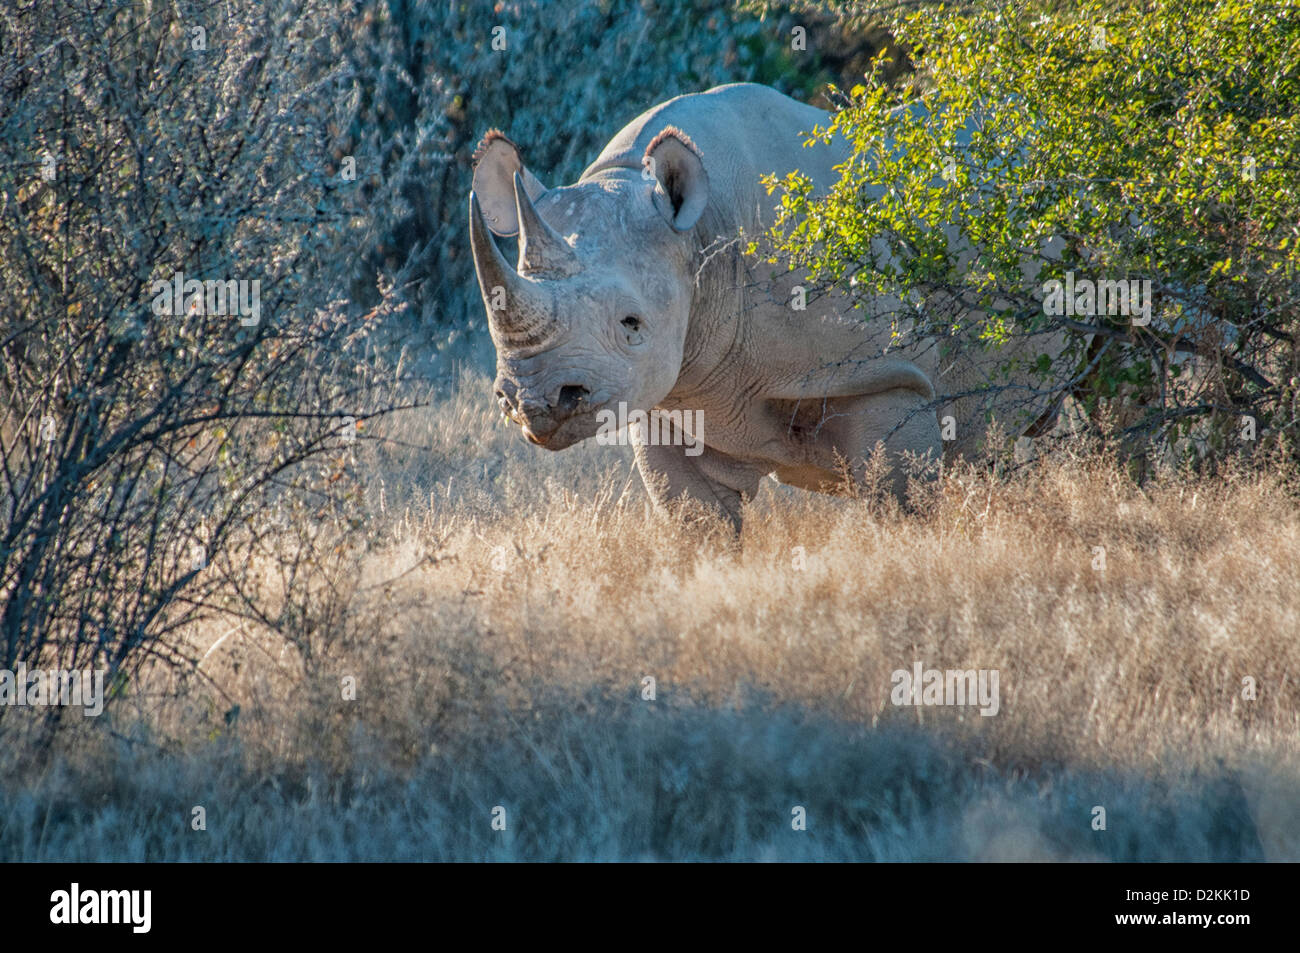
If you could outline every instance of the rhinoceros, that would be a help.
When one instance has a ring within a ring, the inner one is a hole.
[[[993,363],[1005,365],[1007,354],[945,353],[931,340],[895,348],[887,316],[899,302],[882,300],[865,321],[846,296],[828,292],[797,310],[799,272],[769,276],[746,255],[738,235],[760,237],[774,219],[773,203],[759,178],[798,169],[821,191],[832,185],[851,150],[841,141],[805,146],[810,129],[828,126],[829,115],[762,85],[741,83],[674,98],[643,113],[620,131],[573,185],[548,189],[524,164],[519,148],[498,130],[489,131],[476,152],[469,214],[471,247],[497,358],[495,395],[502,411],[537,446],[559,451],[596,434],[614,411],[648,414],[660,427],[630,426],[637,464],[655,505],[671,509],[684,498],[698,501],[740,526],[744,501],[753,497],[764,475],[805,490],[843,490],[880,443],[888,455],[893,492],[904,493],[907,454],[932,458],[968,452],[981,442],[990,414],[1013,436],[1043,422],[1043,407],[990,404],[982,395]],[[491,235],[518,237],[518,260],[512,267]]]

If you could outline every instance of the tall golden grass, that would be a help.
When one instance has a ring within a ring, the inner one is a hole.
[[[372,521],[329,537],[304,598],[273,627],[215,618],[187,636],[203,662],[185,680],[161,671],[121,701],[103,726],[65,742],[53,765],[21,770],[1,790],[0,853],[18,858],[813,859],[1300,859],[1300,516],[1295,475],[1262,467],[1204,475],[1161,471],[1139,487],[1104,448],[1081,445],[1017,468],[1004,459],[950,467],[935,481],[915,481],[906,509],[869,492],[842,499],[767,487],[751,505],[739,541],[725,528],[666,522],[651,513],[627,448],[588,446],[546,455],[491,418],[487,380],[468,373],[451,397],[389,424],[363,463]],[[972,707],[901,707],[891,703],[892,672],[924,668],[997,670],[1001,708],[987,718]],[[268,553],[264,596],[273,603],[288,591]],[[208,837],[188,829],[189,808],[210,799]],[[791,830],[792,808],[808,808],[808,831]],[[504,833],[488,823],[497,804],[512,818]],[[74,800],[61,784],[102,795]],[[1106,829],[1094,829],[1095,807],[1107,809]]]

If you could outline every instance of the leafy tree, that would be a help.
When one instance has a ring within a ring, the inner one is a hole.
[[[1294,454],[1297,431],[1300,218],[1300,6],[1279,0],[1149,0],[1115,3],[1086,0],[962,8],[903,5],[886,14],[890,28],[919,70],[905,86],[888,82],[882,57],[819,136],[843,135],[854,148],[842,181],[823,197],[798,173],[766,184],[781,197],[774,259],[808,267],[815,282],[847,286],[860,306],[877,294],[895,294],[912,303],[910,334],[975,335],[993,348],[1015,336],[1059,330],[1068,340],[1064,353],[1041,353],[1035,363],[1043,389],[1058,405],[1073,394],[1090,413],[1123,397],[1122,428],[1130,446],[1175,448],[1204,457],[1268,445]],[[1151,281],[1151,317],[1125,314],[1114,299],[1067,308],[1052,281]],[[934,306],[944,301],[978,305],[978,312]]]

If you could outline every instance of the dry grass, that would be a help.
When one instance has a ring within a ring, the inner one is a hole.
[[[916,488],[908,514],[874,499],[838,500],[769,487],[753,505],[739,546],[723,530],[693,530],[651,518],[627,449],[583,446],[556,456],[535,450],[488,416],[487,381],[468,374],[455,395],[398,423],[383,446],[370,466],[371,527],[342,541],[294,635],[304,654],[274,633],[222,623],[192,634],[206,652],[201,680],[139,688],[111,717],[120,742],[101,729],[65,740],[60,758],[16,771],[0,792],[0,854],[7,858],[808,859],[1300,859],[1300,522],[1295,485],[1277,474],[1240,472],[1208,479],[1168,473],[1139,489],[1105,455],[1089,451],[1006,474],[970,467]],[[924,667],[998,670],[1001,711],[987,718],[970,708],[903,708],[890,703],[891,672]],[[209,832],[189,831],[191,804],[208,806]],[[507,832],[490,830],[489,810],[500,803],[510,812]],[[808,807],[809,830],[791,831],[791,806]],[[342,676],[357,678],[357,700],[341,700]],[[1093,806],[1107,808],[1107,830],[1091,829]],[[641,698],[645,677],[655,678],[656,700]],[[1255,679],[1257,698],[1242,697],[1245,677]]]

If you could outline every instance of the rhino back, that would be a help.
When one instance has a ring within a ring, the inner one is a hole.
[[[642,156],[653,138],[667,126],[676,126],[688,135],[701,152],[710,179],[709,221],[714,230],[770,224],[773,202],[759,182],[761,174],[783,175],[797,168],[810,177],[819,191],[829,188],[837,176],[833,167],[850,155],[843,141],[806,148],[803,144],[814,126],[826,127],[831,119],[827,113],[792,99],[771,88],[757,84],[739,83],[716,87],[705,92],[680,96],[650,109],[623,128],[582,175],[580,182],[612,169],[641,169]]]

